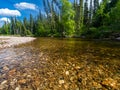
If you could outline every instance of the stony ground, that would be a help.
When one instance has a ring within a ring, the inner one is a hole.
[[[30,37],[22,37],[8,36],[0,36],[0,48],[10,47],[13,46],[21,44],[32,41],[36,38]]]

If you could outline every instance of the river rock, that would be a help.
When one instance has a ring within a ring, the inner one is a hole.
[[[3,70],[8,71],[9,69],[6,65],[5,67],[4,65]]]
[[[7,81],[8,80],[3,80],[5,81],[1,82],[0,86],[0,90],[2,90],[6,87]]]
[[[20,87],[16,87],[15,90],[20,90]]]
[[[59,84],[64,84],[66,82],[63,80],[59,80]]]
[[[72,76],[71,78],[70,76],[70,81],[73,82],[74,80],[74,76]]]
[[[69,75],[69,71],[66,71],[65,74],[68,75]]]
[[[97,88],[98,89],[102,88],[102,85],[101,84],[96,82],[92,82],[93,87]]]
[[[13,79],[10,83],[11,87],[12,86],[16,85],[14,84],[17,83],[17,79]]]
[[[102,85],[106,87],[106,88],[110,88],[115,89],[117,88],[117,81],[111,78],[106,78],[106,79],[102,81]]]
[[[17,82],[20,84],[25,84],[26,82],[26,80],[24,79],[20,80]]]
[[[16,69],[13,69],[9,71],[9,75],[12,76],[16,73]]]
[[[76,88],[76,90],[81,90],[78,88]]]
[[[0,84],[3,85],[7,83],[7,80],[5,80]]]
[[[69,86],[70,85],[66,83],[65,85],[64,83],[64,88],[67,90],[68,90]]]
[[[78,70],[82,67],[79,66],[76,66],[75,69]]]

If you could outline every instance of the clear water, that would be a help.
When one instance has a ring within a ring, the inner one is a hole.
[[[75,75],[76,75],[75,81],[76,79],[77,81],[72,84],[75,84],[75,86],[68,85],[68,87],[75,90],[76,88],[85,89],[91,89],[94,87],[88,82],[95,82],[100,83],[106,78],[111,78],[115,80],[119,85],[120,75],[120,42],[114,41],[90,41],[78,39],[67,39],[47,38],[37,38],[37,39],[31,42],[17,46],[0,50],[0,82],[1,82],[5,79],[9,81],[10,82],[15,78],[19,80],[25,78],[26,82],[27,82],[26,86],[32,85],[35,84],[34,86],[30,86],[29,88],[38,88],[46,90],[46,88],[49,89],[52,87],[57,89],[59,82],[59,78],[62,77],[66,80],[66,83],[70,83],[70,78]],[[21,76],[25,73],[27,74],[25,75],[31,75],[31,82],[28,82],[25,76]],[[10,74],[9,72],[14,69],[16,69],[15,72],[14,77],[10,77],[11,72]],[[37,78],[38,82],[40,82],[38,86],[36,85],[32,77]],[[81,87],[77,84],[76,83],[80,81],[77,79],[82,78]],[[70,76],[69,77],[69,78],[65,76],[65,71],[69,71]],[[52,81],[51,87],[45,82],[47,82],[51,83]],[[82,73],[82,76],[78,76],[79,73]],[[62,90],[66,88],[65,87],[61,87]],[[7,71],[4,67],[5,67],[9,68],[8,69]],[[52,72],[51,76],[48,73]],[[119,88],[120,87],[118,84],[117,88]],[[107,88],[102,86],[101,88]],[[3,76],[1,75],[6,74]],[[19,82],[16,83],[20,84]],[[25,88],[24,85],[23,88]]]

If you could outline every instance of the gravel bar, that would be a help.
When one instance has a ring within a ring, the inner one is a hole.
[[[0,48],[2,48],[14,46],[21,44],[22,44],[35,40],[35,38],[33,37],[22,37],[8,36],[0,36]]]

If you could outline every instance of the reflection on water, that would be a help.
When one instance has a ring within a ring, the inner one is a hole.
[[[91,41],[76,39],[68,39],[46,38],[38,38],[32,42],[14,47],[15,48],[7,48],[0,51],[0,82],[2,83],[6,81],[5,85],[3,86],[0,85],[0,88],[12,90],[12,89],[19,88],[26,90],[30,89],[35,90],[39,89],[46,90],[50,89],[59,90],[70,90],[68,89],[74,90],[95,89],[116,89],[120,88],[120,52],[120,42],[110,41]],[[9,84],[14,81],[14,84]]]

